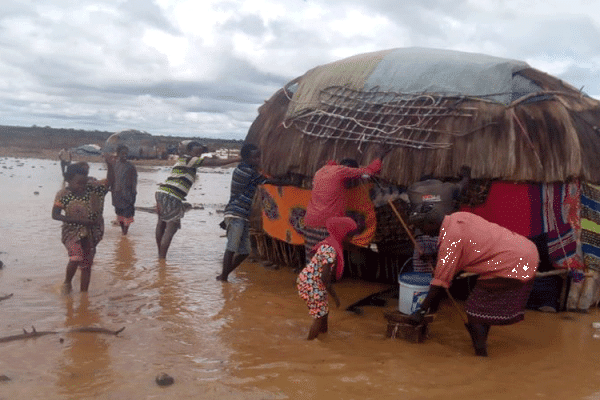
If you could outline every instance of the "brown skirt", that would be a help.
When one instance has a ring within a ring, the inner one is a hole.
[[[491,279],[478,279],[473,291],[469,296],[466,302],[465,308],[470,321],[490,325],[507,325],[516,323],[524,319],[524,315],[526,304],[533,286],[533,279],[524,282],[516,279],[500,278],[495,278]]]

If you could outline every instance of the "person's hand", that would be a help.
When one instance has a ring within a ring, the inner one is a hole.
[[[392,146],[388,144],[384,143],[380,145],[380,147],[377,152],[377,159],[378,157],[381,161],[383,159],[385,155],[386,155],[392,150]]]
[[[425,316],[427,313],[427,311],[423,309],[420,308],[416,310],[416,311],[409,315],[408,319],[416,325],[420,325],[425,320]]]
[[[95,225],[98,221],[99,217],[95,218],[97,219],[93,219],[85,218],[81,220],[80,224],[86,226],[91,226]]]

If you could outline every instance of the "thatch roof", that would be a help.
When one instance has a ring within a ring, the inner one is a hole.
[[[133,157],[154,157],[158,156],[157,151],[157,147],[159,143],[158,139],[149,133],[131,129],[114,133],[106,141],[104,145],[104,151],[115,152],[118,145],[126,145],[129,151],[129,155]]]
[[[470,166],[473,178],[544,182],[563,181],[576,177],[595,183],[600,181],[600,102],[556,78],[533,68],[524,62],[476,54],[431,49],[409,48],[363,54],[314,68],[291,82],[274,94],[259,110],[259,115],[250,128],[246,141],[258,144],[263,152],[263,165],[267,173],[277,176],[290,172],[310,177],[329,159],[354,158],[362,164],[370,163],[384,143],[393,149],[385,158],[381,178],[399,185],[408,185],[428,173],[440,178],[456,176],[462,164]]]

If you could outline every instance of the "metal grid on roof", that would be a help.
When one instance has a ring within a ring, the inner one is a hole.
[[[473,118],[476,109],[472,107],[459,107],[464,98],[438,96],[427,94],[412,94],[375,90],[361,91],[339,86],[323,89],[319,96],[319,108],[305,112],[286,122],[286,126],[293,125],[305,135],[316,138],[343,141],[353,141],[363,143],[378,143],[422,149],[432,149],[449,148],[452,144],[439,140],[437,136],[442,134],[461,135],[465,132],[450,132],[445,128],[438,127],[439,123],[446,118]]]

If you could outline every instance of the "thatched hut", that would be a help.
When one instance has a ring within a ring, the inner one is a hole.
[[[581,266],[564,260],[553,264],[554,268],[583,268],[583,258],[587,269],[600,270],[600,251],[596,251],[600,230],[589,229],[587,240],[577,221],[567,220],[562,202],[577,197],[577,209],[586,195],[593,201],[600,200],[591,184],[600,183],[600,102],[555,77],[535,69],[524,62],[478,54],[419,48],[400,48],[358,55],[314,68],[285,85],[260,107],[258,115],[245,140],[258,144],[263,151],[263,166],[266,173],[275,176],[290,174],[303,178],[303,186],[308,189],[311,176],[330,158],[354,157],[363,165],[371,161],[382,145],[391,147],[380,176],[384,182],[401,190],[427,173],[444,180],[457,176],[462,165],[470,166],[475,183],[485,190],[485,194],[502,192],[496,203],[518,193],[531,200],[528,208],[529,224],[535,224],[534,233],[545,234],[557,243],[556,253],[567,253],[566,246],[571,244],[581,260]],[[366,255],[357,275],[372,276],[367,270],[379,269],[373,276],[396,280],[397,263],[379,262],[376,268]],[[484,197],[480,200],[466,199],[471,211],[475,212],[489,200]],[[391,231],[384,226],[378,213],[378,237],[384,241]],[[504,219],[517,220],[505,209],[495,222],[513,227]],[[590,213],[575,216],[600,223],[593,206]],[[402,242],[401,234],[393,240]],[[513,211],[522,205],[514,203]],[[543,215],[542,207],[550,209]],[[589,254],[583,252],[587,243]],[[553,215],[551,207],[558,205]]]
[[[129,130],[125,130],[112,134],[106,141],[104,147],[104,151],[115,151],[118,145],[126,145],[128,148],[130,157],[139,159],[156,158],[161,155],[158,139],[154,137],[149,133],[131,129]]]

